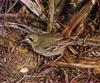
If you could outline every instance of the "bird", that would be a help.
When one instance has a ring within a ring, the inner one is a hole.
[[[21,42],[22,43],[26,43],[26,44],[31,46],[32,50],[37,53],[46,57],[49,57],[57,55],[62,55],[64,52],[66,46],[73,44],[73,42],[68,39],[66,40],[64,40],[64,37],[60,34],[55,34],[57,35],[52,34],[52,35],[47,33],[35,32],[34,33],[30,33],[27,35],[25,37]]]

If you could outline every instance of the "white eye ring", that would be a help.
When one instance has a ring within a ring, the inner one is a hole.
[[[29,41],[30,40],[33,42],[37,42],[38,41],[38,37],[34,35],[33,37],[29,37]]]
[[[29,40],[34,41],[33,37],[29,37]]]

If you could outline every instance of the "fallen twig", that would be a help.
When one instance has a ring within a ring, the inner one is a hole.
[[[90,11],[95,3],[94,3],[90,1],[91,2],[89,2],[84,6],[82,8],[79,12],[75,14],[68,24],[64,29],[62,32],[64,34],[65,38],[69,37],[70,36],[72,31],[83,18],[87,16]]]

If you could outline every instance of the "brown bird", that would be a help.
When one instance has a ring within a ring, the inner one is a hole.
[[[63,54],[64,50],[66,46],[71,45],[74,43],[68,39],[69,40],[62,40],[65,39],[61,36],[58,36],[45,33],[47,34],[45,34],[36,32],[35,34],[35,32],[33,33],[28,34],[22,42],[22,43],[26,43],[30,45],[31,45],[32,48],[34,52],[35,52],[44,56],[48,57],[58,55]]]

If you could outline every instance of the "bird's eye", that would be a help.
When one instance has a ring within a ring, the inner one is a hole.
[[[34,43],[38,41],[38,37],[34,35],[30,36],[28,36],[28,39],[32,42]]]
[[[33,41],[33,38],[31,37],[29,37],[29,40]]]

